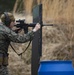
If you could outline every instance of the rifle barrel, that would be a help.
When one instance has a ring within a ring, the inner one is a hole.
[[[53,26],[55,24],[43,24],[43,26]]]
[[[31,23],[30,22],[29,27],[35,27],[36,23]],[[55,24],[42,24],[42,26],[53,26]]]

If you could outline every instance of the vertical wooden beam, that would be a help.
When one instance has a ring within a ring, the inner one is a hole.
[[[31,62],[32,62],[31,65],[31,75],[38,75],[38,70],[40,61],[40,57],[42,52],[42,26],[41,28],[41,29],[35,33],[34,38],[32,42],[32,55],[31,59],[32,57]],[[39,5],[33,8],[33,23],[40,23],[42,25],[42,4]]]

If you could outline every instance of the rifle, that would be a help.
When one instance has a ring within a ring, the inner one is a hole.
[[[27,33],[28,31],[28,27],[35,27],[36,23],[25,23],[25,19],[21,19],[23,20],[20,19],[15,21],[18,23],[15,25],[14,26],[18,27],[16,28],[24,29],[24,32]],[[53,26],[53,24],[41,24],[41,28],[44,26]]]

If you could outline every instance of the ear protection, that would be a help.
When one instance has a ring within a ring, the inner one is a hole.
[[[11,21],[9,17],[8,12],[4,12],[5,19],[4,22],[5,25],[8,26],[10,25]]]

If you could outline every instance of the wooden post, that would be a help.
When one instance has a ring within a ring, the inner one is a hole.
[[[35,33],[34,40],[33,38],[32,45],[32,51],[31,64],[31,75],[38,75],[38,70],[40,61],[40,57],[42,54],[42,26],[41,28],[41,29]],[[42,25],[42,4],[38,5],[33,8],[33,23],[40,23]]]

